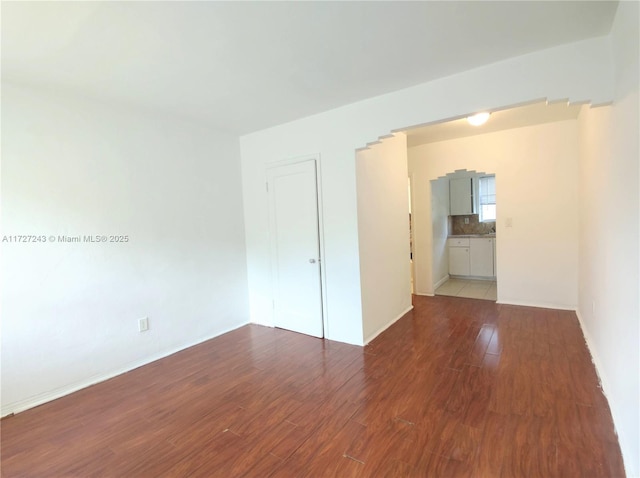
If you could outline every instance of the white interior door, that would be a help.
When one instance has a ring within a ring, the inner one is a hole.
[[[307,160],[301,162],[269,168],[267,172],[270,219],[270,234],[272,275],[274,299],[274,326],[318,337],[323,337],[321,277],[316,165],[316,160]]]

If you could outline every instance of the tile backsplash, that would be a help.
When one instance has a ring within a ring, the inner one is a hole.
[[[495,222],[479,222],[479,215],[475,214],[471,215],[449,216],[449,235],[486,234],[495,232]],[[468,224],[465,224],[465,218],[469,219]]]

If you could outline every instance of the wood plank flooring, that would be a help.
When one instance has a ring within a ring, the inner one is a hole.
[[[497,305],[488,301],[447,297],[414,297],[414,309],[364,349],[261,326],[247,326],[118,377],[1,421],[1,468],[3,477],[356,477],[624,477],[622,461],[607,402],[598,387],[598,380],[574,312]]]

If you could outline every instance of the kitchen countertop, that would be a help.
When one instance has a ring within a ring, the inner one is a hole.
[[[491,238],[495,238],[497,234],[493,233],[490,233],[486,234],[472,234],[452,235],[447,236],[450,238],[475,238],[480,237],[480,238],[484,237]]]

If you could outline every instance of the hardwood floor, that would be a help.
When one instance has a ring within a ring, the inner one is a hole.
[[[2,477],[161,477],[299,477],[563,477],[624,477],[621,457],[607,402],[602,394],[574,312],[497,305],[489,301],[443,297],[415,297],[413,310],[365,348],[317,339],[278,329],[247,326],[126,374],[1,421]]]

